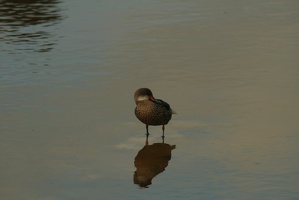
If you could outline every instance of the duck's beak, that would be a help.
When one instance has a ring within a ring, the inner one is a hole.
[[[154,101],[156,99],[152,96],[151,96],[148,98],[152,101]]]

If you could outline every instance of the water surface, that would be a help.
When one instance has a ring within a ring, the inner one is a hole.
[[[161,1],[64,1],[13,1],[3,0],[0,10],[0,59],[0,103],[0,148],[1,166],[0,195],[2,199],[269,199],[299,199],[299,161],[298,157],[299,107],[299,56],[299,2],[290,0],[256,1]],[[150,127],[150,136],[146,143],[145,126],[138,121],[133,114],[134,108],[133,93],[140,87],[150,87],[157,98],[167,101],[177,113],[166,127],[166,137],[163,144],[161,127]]]

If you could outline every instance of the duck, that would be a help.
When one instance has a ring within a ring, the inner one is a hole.
[[[153,98],[153,94],[151,90],[147,88],[140,88],[134,93],[134,98],[136,105],[135,111],[135,115],[140,121],[146,125],[146,134],[148,138],[149,134],[148,127],[151,126],[158,126],[162,125],[162,131],[163,133],[162,138],[164,138],[165,124],[166,126],[171,119],[173,114],[177,113],[172,109],[168,103],[160,99]]]

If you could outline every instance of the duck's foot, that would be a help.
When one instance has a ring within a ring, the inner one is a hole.
[[[165,136],[163,135],[161,136],[162,140],[162,143],[164,143],[164,140]]]
[[[148,125],[146,125],[146,136],[148,137],[149,136]]]

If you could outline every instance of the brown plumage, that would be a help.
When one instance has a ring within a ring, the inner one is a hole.
[[[146,126],[147,136],[149,135],[148,128],[149,125],[158,126],[158,125],[162,125],[163,135],[162,137],[164,138],[164,132],[165,128],[164,125],[168,124],[172,116],[175,112],[170,108],[169,104],[159,99],[155,99],[150,89],[146,88],[140,88],[135,92],[134,99],[136,104],[135,113],[136,117],[142,122],[147,125]]]

